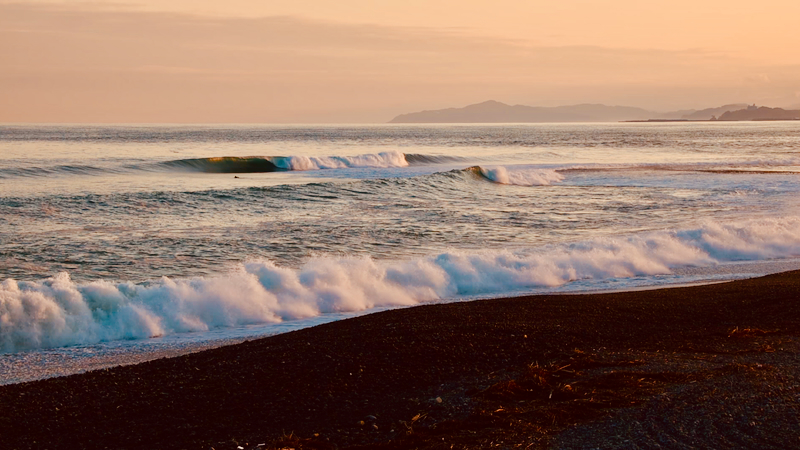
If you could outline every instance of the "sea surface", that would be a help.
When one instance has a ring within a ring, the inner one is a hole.
[[[282,126],[266,125],[172,126],[0,125],[0,385],[189,352],[381,310],[432,302],[459,301],[526,294],[621,290],[722,281],[800,268],[800,123],[794,122],[706,123],[611,123],[607,124]]]

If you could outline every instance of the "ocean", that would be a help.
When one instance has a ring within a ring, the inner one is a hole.
[[[716,282],[800,268],[800,122],[654,123],[459,125],[153,125],[0,125],[0,385],[180,354],[377,311],[420,304],[529,294],[609,291]]]

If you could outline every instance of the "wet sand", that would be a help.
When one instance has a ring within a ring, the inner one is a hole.
[[[432,305],[383,312],[188,355],[66,377],[0,387],[0,448],[145,448],[149,449],[324,448],[687,448],[790,448],[800,445],[800,270],[749,280],[703,286],[602,294],[539,296]]]

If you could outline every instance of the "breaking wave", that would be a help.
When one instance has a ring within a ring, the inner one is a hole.
[[[74,283],[66,272],[38,282],[7,279],[0,284],[0,352],[11,352],[124,339],[133,339],[243,325],[287,321],[335,312],[356,311],[382,306],[414,305],[422,302],[485,294],[495,295],[561,285],[574,281],[667,274],[679,267],[712,265],[726,261],[758,260],[800,256],[800,217],[788,217],[725,224],[710,222],[696,229],[655,232],[621,238],[600,238],[584,242],[517,251],[503,250],[475,252],[454,251],[403,262],[385,263],[366,258],[313,258],[298,269],[280,267],[269,261],[248,262],[225,276],[187,279],[163,279],[146,284],[100,282]]]
[[[474,166],[464,170],[487,180],[500,184],[524,186],[544,186],[563,181],[564,177],[555,169],[523,167],[511,167],[497,166],[486,168],[479,166]]]

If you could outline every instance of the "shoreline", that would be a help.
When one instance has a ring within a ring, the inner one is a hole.
[[[631,425],[661,407],[677,421],[703,418],[690,408],[667,408],[658,402],[683,389],[709,389],[706,401],[727,401],[748,388],[726,391],[723,385],[745,386],[770,402],[769,421],[753,418],[753,433],[777,427],[771,442],[797,443],[800,428],[786,422],[799,407],[780,395],[798,397],[800,339],[800,270],[756,278],[686,287],[664,287],[638,291],[542,295],[428,304],[373,313],[264,338],[167,359],[0,387],[0,434],[11,448],[66,448],[72,447],[165,448],[258,448],[338,448],[380,444],[382,448],[446,448],[484,448],[498,440],[510,449],[519,443],[536,448],[570,446],[602,438],[602,432],[591,429],[610,419],[617,430],[629,428],[628,438],[648,438]],[[698,439],[746,439],[734,425],[706,437],[690,434],[675,438]],[[605,436],[608,449],[621,442]]]
[[[552,288],[542,288],[538,290],[476,295],[459,298],[443,299],[405,306],[384,306],[357,311],[323,314],[307,318],[276,323],[214,329],[205,332],[177,333],[158,338],[111,341],[63,347],[34,349],[16,353],[0,354],[0,386],[36,381],[79,374],[121,366],[135,365],[162,358],[173,358],[210,349],[234,345],[250,340],[266,338],[333,322],[391,310],[420,306],[549,295],[583,295],[633,292],[708,285],[758,277],[793,270],[800,270],[800,260],[790,259],[779,261],[756,261],[720,264],[762,268],[750,273],[743,272],[729,273],[712,271],[693,279],[681,281],[651,279],[649,284],[587,289],[569,288],[573,282]],[[75,352],[85,352],[88,356],[75,356]],[[204,340],[201,335],[217,335]]]

